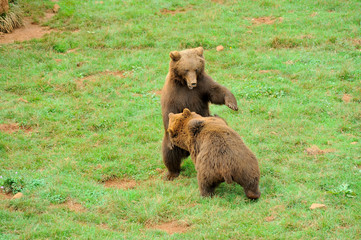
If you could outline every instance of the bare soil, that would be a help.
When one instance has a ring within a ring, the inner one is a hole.
[[[11,194],[7,194],[1,191],[0,192],[0,200],[8,199],[12,199],[13,195]]]
[[[348,103],[352,100],[352,96],[348,94],[344,94],[342,98],[343,102]]]
[[[51,32],[55,30],[48,27],[45,27],[38,24],[33,23],[32,19],[30,18],[24,18],[23,22],[24,26],[20,28],[16,29],[11,33],[0,33],[0,44],[2,44],[13,43],[17,41],[20,42],[29,40],[33,39],[37,39],[42,37],[46,34]],[[54,17],[54,13],[46,13],[44,18],[43,21],[49,20],[53,15]]]
[[[190,225],[185,223],[180,223],[176,221],[169,221],[171,222],[160,223],[160,224],[148,226],[149,229],[155,229],[164,231],[171,235],[171,234],[178,233],[182,233],[186,232],[190,229]]]
[[[20,130],[22,130],[27,133],[33,131],[30,127],[26,127],[20,126],[16,123],[12,123],[8,124],[0,124],[0,132],[11,133],[9,134],[16,132]]]

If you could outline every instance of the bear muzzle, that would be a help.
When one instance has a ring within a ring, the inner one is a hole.
[[[195,88],[197,85],[197,77],[195,73],[190,73],[185,77],[187,84],[188,88],[191,89]]]

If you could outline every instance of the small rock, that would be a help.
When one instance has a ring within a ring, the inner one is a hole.
[[[12,199],[19,199],[23,197],[23,194],[20,192],[19,192],[13,196]]]
[[[351,145],[355,145],[359,142],[351,142]]]
[[[61,7],[57,4],[54,4],[53,11],[54,13],[58,13],[58,12],[60,8]]]
[[[327,206],[323,204],[313,203],[310,208],[311,210],[320,208],[325,209],[326,207]]]
[[[220,45],[216,47],[216,50],[219,51],[223,51],[224,49],[225,48],[221,45]]]

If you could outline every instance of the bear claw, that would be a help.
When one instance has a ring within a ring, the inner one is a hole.
[[[179,176],[179,173],[173,173],[167,172],[164,177],[164,180],[168,181],[172,181],[173,180]]]
[[[233,110],[238,111],[238,107],[236,105],[228,103],[227,106]]]

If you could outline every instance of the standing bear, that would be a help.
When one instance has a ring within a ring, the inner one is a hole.
[[[189,152],[176,146],[172,148],[167,130],[168,128],[168,113],[181,113],[185,107],[205,117],[210,115],[209,106],[209,102],[216,104],[224,104],[236,111],[238,110],[237,102],[233,94],[225,87],[217,83],[209,76],[205,72],[205,60],[203,56],[203,47],[197,48],[170,52],[170,59],[169,69],[164,86],[162,90],[161,101],[163,121],[165,132],[162,144],[162,149],[163,161],[168,170],[165,179],[172,180],[179,175],[181,168],[181,160],[189,156]]]
[[[260,173],[257,159],[254,154],[250,151],[236,132],[228,126],[224,120],[218,117],[203,117],[198,114],[191,112],[186,108],[182,113],[174,114],[169,112],[169,124],[168,131],[172,144],[190,152],[191,158],[195,165],[200,192],[202,196],[210,196],[214,193],[214,189],[222,182],[230,183],[236,182],[242,186],[248,198],[257,200],[260,196],[259,185]]]

